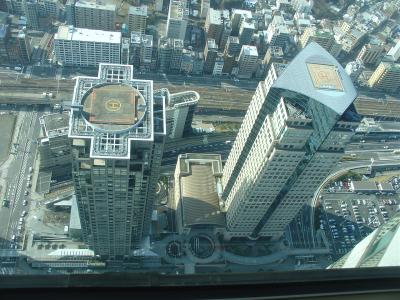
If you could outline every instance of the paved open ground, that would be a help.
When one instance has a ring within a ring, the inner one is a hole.
[[[16,117],[15,115],[7,114],[2,114],[4,115],[0,115],[0,120],[1,136],[2,134],[0,145],[0,164],[6,160],[9,154],[10,144],[14,129],[14,128]]]

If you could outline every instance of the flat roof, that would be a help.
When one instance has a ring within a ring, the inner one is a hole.
[[[112,4],[106,4],[108,3],[102,4],[98,4],[95,2],[79,0],[77,0],[75,4],[75,7],[79,7],[95,9],[106,10],[115,11],[116,9],[116,5]]]
[[[229,20],[229,11],[225,10],[218,10],[210,8],[209,11],[209,23],[214,24],[222,24],[223,18],[221,17],[223,17],[227,20]]]
[[[170,6],[170,10],[169,15],[171,19],[176,19],[180,20],[183,19],[184,15],[184,9],[181,1],[177,0],[171,0]]]
[[[242,47],[242,51],[246,54],[244,55],[257,56],[258,56],[258,52],[256,47],[254,46],[247,45],[243,45]]]
[[[343,88],[336,66],[332,65],[317,64],[313,63],[308,63],[307,66],[313,83],[315,88],[320,89],[326,89],[339,91],[343,91]]]
[[[232,11],[232,15],[238,14],[243,16],[247,18],[252,18],[252,12],[248,10],[237,9],[233,9]]]
[[[58,31],[55,35],[54,39],[65,40],[80,41],[93,42],[112,43],[119,44],[121,41],[121,32],[97,30],[84,28],[78,28],[71,26],[59,26]]]
[[[47,137],[49,137],[49,135],[55,136],[60,135],[67,135],[68,133],[69,121],[69,114],[65,113],[60,114],[59,112],[59,114],[55,114],[45,115],[41,117],[41,122],[42,124]]]
[[[131,127],[131,126],[139,121],[144,114],[143,110],[137,109],[145,102],[143,97],[136,89],[131,86],[123,84],[106,84],[104,85],[96,86],[89,90],[85,97],[83,99],[83,110],[86,120],[93,124],[100,125],[101,128],[118,130]]]
[[[375,182],[365,181],[352,181],[351,183],[352,187],[355,191],[359,190],[363,190],[376,191],[378,190],[378,188]]]
[[[186,154],[179,156],[178,163],[180,167],[180,184],[182,207],[183,225],[188,226],[202,224],[207,224],[225,226],[225,217],[220,209],[217,188],[217,177],[222,176],[222,165],[220,155],[202,154]]]
[[[141,5],[143,6],[130,6],[128,12],[128,14],[142,16],[147,16],[147,6],[145,5]]]

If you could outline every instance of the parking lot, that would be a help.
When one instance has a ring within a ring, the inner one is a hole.
[[[342,191],[343,192],[325,193],[322,195],[319,220],[320,229],[324,230],[329,242],[333,255],[339,257],[352,249],[357,243],[382,224],[387,222],[393,214],[399,210],[399,198],[397,194],[391,195],[362,194]]]

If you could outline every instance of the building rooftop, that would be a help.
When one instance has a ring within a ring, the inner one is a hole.
[[[128,14],[132,15],[143,16],[147,16],[147,6],[145,5],[141,5],[143,6],[130,6],[128,12]]]
[[[382,117],[398,119],[400,118],[400,98],[390,96],[382,92],[375,91],[371,92],[359,89],[359,93],[354,103],[357,112],[361,115],[365,116],[378,117]]]
[[[312,80],[313,84],[316,89],[326,89],[339,91],[343,91],[343,86],[342,88],[341,80],[337,71],[337,68],[333,65],[329,65],[309,63],[307,64],[308,70]]]
[[[184,17],[184,9],[181,1],[179,0],[171,0],[170,6],[170,10],[169,15],[171,19],[182,20]]]
[[[246,19],[244,20],[243,21],[241,27],[245,28],[254,29],[255,29],[255,24],[253,20],[251,19]]]
[[[258,52],[256,47],[254,46],[247,45],[243,45],[242,47],[242,51],[245,55],[250,56],[258,56]]]
[[[54,114],[44,115],[40,118],[40,122],[42,126],[46,136],[49,137],[53,135],[63,135],[68,133],[69,119],[69,114],[63,113],[61,114]]]
[[[154,92],[154,97],[158,96],[166,98],[167,108],[175,108],[193,105],[197,104],[200,98],[200,95],[195,91],[185,91],[171,94],[168,89],[164,88]]]
[[[232,11],[232,15],[239,14],[245,17],[246,18],[252,18],[252,12],[248,10],[237,9],[233,9]]]
[[[208,49],[218,49],[218,47],[214,39],[209,39],[211,38],[207,39],[207,45]]]
[[[108,3],[103,4],[99,4],[95,1],[91,1],[77,0],[75,4],[75,7],[89,8],[92,9],[106,10],[115,11],[116,9],[116,5],[112,4],[106,4]]]
[[[208,13],[209,15],[209,23],[212,24],[216,24],[218,25],[223,23],[223,19],[227,20],[225,21],[229,20],[229,11],[227,10],[218,10],[210,8]]]
[[[144,47],[153,47],[153,35],[146,35],[144,34],[140,37],[142,38],[142,42]]]
[[[98,30],[82,28],[78,28],[71,26],[59,26],[57,33],[55,35],[54,39],[65,40],[78,41],[95,42],[112,43],[119,44],[121,41],[121,32],[107,31]]]
[[[180,186],[181,194],[182,214],[184,226],[188,226],[204,224],[208,224],[221,226],[225,226],[225,215],[221,213],[219,203],[219,198],[217,190],[217,178],[222,177],[222,165],[220,155],[206,154],[186,154],[179,156],[178,161],[180,168]]]
[[[184,47],[184,43],[183,40],[179,39],[173,39],[173,44],[175,49],[179,49]]]
[[[340,115],[351,105],[356,97],[357,93],[350,78],[342,67],[331,54],[330,54],[322,47],[315,42],[311,42],[294,58],[274,83],[272,87],[290,90],[304,95],[314,99],[324,105],[328,107]],[[329,79],[333,79],[335,83],[328,83]]]
[[[98,77],[77,77],[71,107],[71,113],[69,125],[69,137],[74,139],[73,143],[83,139],[91,139],[90,158],[101,158],[130,159],[131,140],[154,141],[154,135],[166,135],[165,120],[165,103],[153,100],[153,82],[149,80],[139,80],[133,78],[133,69],[132,65],[100,64]]]
[[[82,100],[84,117],[85,117],[87,121],[103,129],[116,130],[127,129],[141,120],[144,114],[145,102],[144,98],[134,87],[127,85],[117,83],[119,84],[108,84],[95,86],[86,93]]]
[[[239,44],[240,42],[239,43],[239,38],[235,36],[229,36],[228,39],[227,43],[232,44]]]

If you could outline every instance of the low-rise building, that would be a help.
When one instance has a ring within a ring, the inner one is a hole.
[[[222,191],[221,176],[222,178],[222,164],[220,155],[212,154],[182,154],[179,155],[175,172],[175,190],[174,207],[176,211],[176,220],[177,230],[179,234],[188,234],[197,228],[214,230],[214,232],[221,232],[225,230],[225,217],[220,208],[220,195]]]
[[[68,137],[69,114],[61,113],[55,114],[45,115],[40,118],[40,122],[42,130],[38,149],[40,158],[39,169],[39,179],[40,184],[37,185],[37,191],[40,193],[47,193],[55,186],[62,184],[71,180],[72,178],[72,167],[71,146]]]

